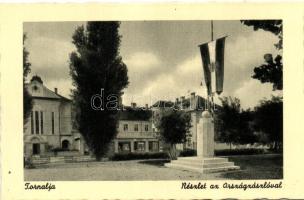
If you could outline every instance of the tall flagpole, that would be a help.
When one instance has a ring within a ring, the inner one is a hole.
[[[213,20],[211,20],[211,41],[213,41]]]
[[[213,89],[212,87],[211,92],[211,96],[210,94],[211,98],[211,104],[209,109],[210,109],[211,114],[213,114],[213,110],[214,112],[213,107],[214,102],[213,97],[213,92],[212,94]],[[212,42],[214,38],[213,37],[213,20],[211,20],[211,40]]]

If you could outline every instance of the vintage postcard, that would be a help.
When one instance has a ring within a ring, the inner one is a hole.
[[[1,126],[1,194],[3,199],[208,199],[303,198],[303,138],[304,56],[304,4],[102,4],[64,4],[58,5],[44,4],[0,5]]]

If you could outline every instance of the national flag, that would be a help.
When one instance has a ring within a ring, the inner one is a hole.
[[[200,45],[200,50],[202,59],[205,81],[207,88],[208,95],[210,95],[216,92],[216,93],[220,95],[223,90],[224,68],[224,56],[225,38],[227,37],[223,37],[211,42]]]

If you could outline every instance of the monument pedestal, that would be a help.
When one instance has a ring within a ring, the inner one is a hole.
[[[203,173],[208,173],[224,171],[240,169],[240,166],[235,166],[233,162],[228,162],[228,158],[214,157],[214,125],[212,117],[209,111],[204,111],[197,125],[197,157],[180,157],[177,159],[165,164],[166,167],[181,169],[192,171],[195,171]]]

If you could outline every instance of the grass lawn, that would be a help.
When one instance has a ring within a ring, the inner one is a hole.
[[[25,181],[98,181],[119,180],[123,181],[134,180],[212,180],[235,179],[279,179],[283,178],[282,155],[252,155],[250,156],[233,156],[229,157],[229,161],[234,161],[236,165],[240,166],[241,170],[222,173],[201,174],[201,173],[168,168],[164,167],[164,163],[169,161],[163,160],[144,160],[122,161],[97,162],[79,163],[72,163],[51,165],[37,168],[35,169],[24,169],[24,175]]]
[[[283,179],[283,156],[281,155],[270,155],[264,154],[266,155],[255,155],[245,156],[247,155],[239,156],[232,156],[228,157],[230,161],[232,161],[237,165],[241,167],[241,171],[232,171],[228,173],[225,173],[221,174],[221,177],[229,179],[239,179],[243,180],[250,179]]]

